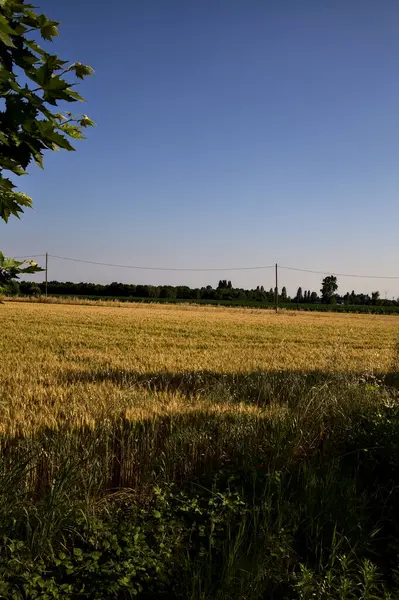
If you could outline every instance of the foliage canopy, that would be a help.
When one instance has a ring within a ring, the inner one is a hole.
[[[322,286],[321,290],[322,301],[327,304],[333,302],[335,292],[337,291],[338,287],[337,280],[337,276],[332,275],[325,277],[322,281]]]
[[[77,80],[82,79],[93,73],[93,68],[78,62],[71,64],[42,48],[37,41],[41,38],[51,42],[58,34],[58,22],[51,20],[43,14],[36,14],[34,6],[21,0],[0,0],[0,218],[7,222],[10,216],[19,217],[25,208],[32,206],[32,199],[24,193],[17,190],[10,176],[15,175],[19,176],[24,175],[29,164],[34,161],[43,169],[43,151],[63,149],[70,151],[74,149],[69,139],[82,139],[84,129],[95,124],[87,115],[73,116],[71,112],[60,112],[59,103],[72,103],[84,100],[74,88]],[[15,262],[8,266],[10,272],[27,272],[18,270],[19,265]]]

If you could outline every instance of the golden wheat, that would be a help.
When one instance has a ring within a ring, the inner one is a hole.
[[[283,312],[277,315],[268,311],[183,305],[145,305],[99,306],[23,303],[6,303],[0,307],[0,344],[1,366],[0,393],[0,434],[32,433],[42,426],[56,428],[63,424],[90,424],[122,414],[131,419],[200,409],[210,412],[228,410],[257,412],[261,408],[243,402],[212,404],[207,393],[209,383],[221,378],[266,372],[352,372],[378,375],[396,368],[397,317]],[[185,380],[193,383],[190,394],[184,386]],[[262,418],[267,415],[262,408]]]

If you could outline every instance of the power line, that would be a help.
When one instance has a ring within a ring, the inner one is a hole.
[[[398,280],[399,276],[388,276],[368,275],[352,274],[342,273],[338,273],[331,271],[319,271],[307,269],[298,268],[283,266],[279,265],[279,268],[294,271],[310,273],[314,274],[329,275],[333,275],[341,277],[361,278],[372,279],[381,279]]]
[[[38,254],[36,255],[29,255],[19,256],[15,256],[12,258],[19,259],[29,259],[34,258],[43,257],[46,255],[44,254]]]
[[[186,268],[152,267],[140,265],[128,265],[108,263],[53,255],[48,254],[48,257],[60,260],[116,268],[124,268],[138,270],[177,272],[215,272],[238,271],[264,270],[269,269],[274,269],[276,265],[268,265],[241,267],[213,268]],[[323,271],[301,268],[278,265],[278,268],[292,271],[323,275],[334,275],[338,277],[343,277],[371,279],[399,280],[399,276],[366,275],[343,273],[337,273],[333,271]],[[14,257],[21,259],[37,258],[46,256],[46,253],[34,255]]]
[[[106,263],[66,257],[57,256],[48,254],[50,258],[81,263],[118,268],[126,268],[140,270],[186,272],[202,272],[219,271],[223,272],[230,271],[240,271],[255,270],[270,269],[274,268],[274,265],[264,266],[239,267],[219,268],[178,268],[156,267],[151,267],[132,265],[126,265]]]

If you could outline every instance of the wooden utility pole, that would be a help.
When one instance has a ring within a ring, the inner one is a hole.
[[[46,251],[45,260],[45,295],[47,299],[48,291],[48,254]]]
[[[278,266],[276,262],[275,269],[275,306],[276,314],[278,311]]]

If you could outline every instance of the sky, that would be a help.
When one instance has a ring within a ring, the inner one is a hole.
[[[18,188],[34,198],[34,210],[27,210],[21,219],[0,224],[0,247],[7,256],[45,254],[106,263],[180,269],[226,268],[279,265],[327,272],[398,277],[399,237],[399,2],[395,0],[142,0],[122,0],[114,4],[101,0],[37,0],[41,11],[61,23],[60,35],[51,47],[62,58],[92,65],[96,74],[79,85],[87,104],[73,106],[75,112],[87,113],[98,125],[87,132],[87,141],[76,141],[76,152],[46,153],[43,171],[32,165],[27,176],[18,178]],[[101,266],[49,258],[49,279],[203,286],[229,278],[236,287],[274,286],[272,269],[241,271],[150,271]],[[380,290],[382,297],[399,297],[399,280],[338,277],[339,292]],[[320,290],[321,275],[280,269],[280,283],[293,295],[297,288]]]

